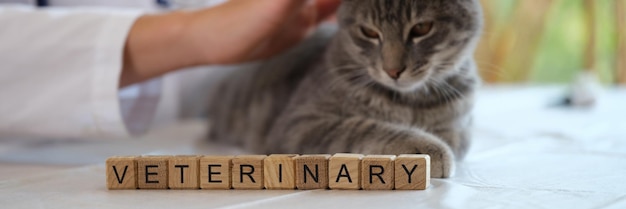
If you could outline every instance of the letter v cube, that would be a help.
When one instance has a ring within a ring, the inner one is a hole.
[[[137,189],[137,166],[136,157],[111,157],[106,160],[106,168],[107,188],[111,190],[128,189],[128,190],[133,189],[131,190]]]

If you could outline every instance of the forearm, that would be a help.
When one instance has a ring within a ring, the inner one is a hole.
[[[176,12],[159,15],[147,15],[139,18],[131,29],[125,48],[123,70],[120,83],[122,87],[150,79],[178,69],[197,65],[214,64],[233,64],[269,58],[283,51],[296,44],[304,38],[309,30],[313,29],[319,21],[330,15],[339,4],[339,0],[317,0],[317,12],[315,6],[307,6],[306,1],[280,0],[264,1],[241,0],[232,0],[216,7],[189,12]]]
[[[120,87],[131,85],[140,82],[162,75],[177,69],[202,64],[202,61],[198,57],[194,55],[192,44],[185,37],[186,19],[190,14],[183,12],[176,12],[159,15],[146,15],[139,18],[132,27],[129,33],[124,51],[123,66],[120,82]]]

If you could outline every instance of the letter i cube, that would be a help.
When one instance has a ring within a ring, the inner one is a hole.
[[[264,184],[266,189],[296,189],[295,180],[295,162],[294,157],[299,156],[294,154],[289,154],[281,155],[275,154],[277,155],[271,155],[264,160]]]

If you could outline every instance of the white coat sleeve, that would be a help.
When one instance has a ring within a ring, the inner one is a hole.
[[[115,138],[127,136],[129,132],[125,126],[120,105],[118,84],[121,71],[124,45],[131,26],[141,13],[140,11],[77,8],[67,9],[50,9],[40,10],[31,7],[17,6],[0,6],[0,136],[24,136],[54,138],[99,138],[106,137]]]

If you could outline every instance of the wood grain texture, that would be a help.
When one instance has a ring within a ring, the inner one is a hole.
[[[243,155],[241,156],[236,156],[232,161],[233,166],[232,169],[232,187],[235,189],[264,189],[264,159],[268,156],[262,155]]]
[[[143,156],[138,158],[137,159],[138,176],[137,174],[138,181],[138,189],[168,189],[168,164],[169,156]]]
[[[295,162],[294,158],[298,156],[294,154],[287,154],[281,155],[277,154],[275,155],[271,155],[264,159],[264,185],[266,189],[296,189],[295,180]]]
[[[329,188],[334,189],[356,190],[360,189],[361,185],[360,181],[361,177],[361,159],[365,156],[360,154],[334,154],[329,160]]]
[[[107,188],[111,190],[126,189],[133,189],[131,190],[137,189],[137,166],[136,157],[132,156],[128,157],[119,157],[111,157],[106,160],[106,180]]]
[[[296,187],[301,190],[322,189],[327,189],[329,184],[328,179],[328,161],[331,156],[329,155],[303,155],[295,158],[296,170]]]
[[[395,160],[395,190],[424,190],[428,188],[430,184],[430,157],[427,155],[399,155]]]
[[[361,188],[365,190],[392,190],[394,187],[394,161],[397,156],[391,155],[368,155],[363,158],[361,162]]]
[[[199,156],[175,156],[168,159],[168,172],[169,170],[168,179],[168,187],[171,189],[199,189]]]
[[[235,156],[204,156],[200,158],[200,188],[203,189],[225,189],[223,190],[231,189],[232,173],[231,174],[232,164],[232,160]]]

